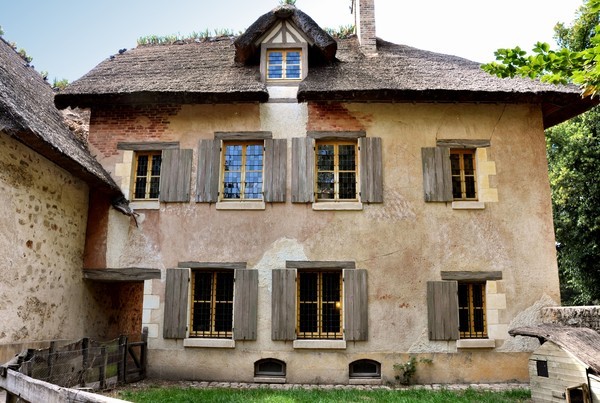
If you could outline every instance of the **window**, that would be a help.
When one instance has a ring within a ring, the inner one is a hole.
[[[476,180],[475,151],[474,149],[450,149],[450,155],[452,182],[452,194],[454,200],[477,200]]]
[[[289,50],[271,50],[267,51],[267,80],[300,80],[302,76],[302,53],[300,49],[291,49]]]
[[[161,151],[153,151],[151,152],[136,152],[135,159],[133,199],[136,200],[145,200],[159,199],[160,179],[162,155]]]
[[[222,200],[263,200],[263,156],[264,144],[261,140],[260,142],[244,142],[238,143],[228,142],[224,142],[223,147],[223,156]]]
[[[192,301],[191,318],[190,337],[230,338],[232,336],[233,320],[233,311],[234,271],[214,271],[192,270]]]
[[[373,378],[377,379],[381,378],[381,364],[377,361],[366,359],[362,359],[350,363],[349,368],[349,377],[352,379],[356,379]]]
[[[358,200],[357,189],[357,142],[316,142],[316,201],[322,201]]]
[[[548,366],[547,361],[545,360],[536,360],[536,362],[537,376],[544,377],[549,377]]]
[[[254,377],[284,377],[286,374],[286,366],[285,362],[275,359],[271,358],[267,358],[255,362],[255,366]]]
[[[466,283],[458,282],[458,289],[459,319],[459,326],[460,338],[487,338],[487,330],[485,309],[485,283]]]
[[[342,271],[300,271],[298,274],[297,289],[298,300],[297,307],[298,312],[297,319],[298,338],[319,339],[342,339],[342,304],[341,300],[342,280]]]

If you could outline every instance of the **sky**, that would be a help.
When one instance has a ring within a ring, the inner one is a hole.
[[[33,59],[32,63],[38,71],[47,71],[49,80],[58,79],[76,80],[102,61],[122,48],[133,49],[139,37],[150,35],[164,36],[174,34],[184,35],[205,30],[231,29],[236,33],[247,28],[260,16],[278,5],[279,0],[102,0],[98,1],[70,0],[0,0],[0,25],[4,32],[4,39],[24,49]],[[553,27],[558,22],[570,23],[584,0],[375,0],[376,26],[377,36],[388,41],[431,51],[459,56],[478,62],[493,61],[495,49],[518,46],[529,51],[537,41],[549,42],[554,48]],[[297,0],[296,6],[310,16],[322,27],[336,28],[354,23],[350,10],[351,0]]]

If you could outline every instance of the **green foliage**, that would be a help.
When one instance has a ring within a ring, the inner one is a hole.
[[[419,389],[409,390],[389,390],[381,389],[375,390],[339,389],[328,390],[322,389],[314,389],[306,390],[299,387],[288,390],[278,390],[265,388],[253,389],[212,389],[176,388],[155,388],[143,390],[128,390],[120,392],[118,397],[130,401],[144,403],[159,402],[163,403],[186,402],[212,402],[219,403],[228,402],[251,403],[263,402],[280,403],[286,402],[301,403],[310,403],[317,402],[326,403],[349,402],[400,402],[443,403],[450,402],[457,403],[478,402],[495,403],[528,402],[531,398],[529,390],[521,389],[502,392],[480,391],[469,389],[462,391],[439,390],[435,391]]]
[[[432,364],[432,360],[430,359],[422,358],[417,361],[415,356],[411,355],[408,361],[402,364],[394,364],[393,368],[396,373],[395,379],[403,385],[410,385],[416,372],[418,363]]]
[[[518,47],[511,49],[498,49],[495,53],[497,62],[493,62],[482,66],[485,71],[500,77],[513,77],[518,76],[534,78],[541,78],[542,81],[555,84],[564,84],[570,82],[579,85],[584,96],[596,96],[600,90],[600,66],[598,62],[600,58],[600,35],[598,15],[600,11],[600,0],[586,0],[585,4],[580,8],[576,23],[570,28],[558,23],[555,28],[556,36],[559,43],[563,48],[559,50],[551,50],[547,43],[537,42],[532,50],[533,54],[529,55]]]
[[[290,5],[295,6],[296,2],[296,0],[280,0],[279,3],[281,5]]]
[[[21,48],[21,49],[18,50],[18,53],[21,58],[28,63],[31,63],[33,59],[31,56],[29,56],[25,50]]]
[[[234,35],[233,30],[225,28],[221,28],[212,30],[213,35],[211,35],[211,30],[207,29],[203,31],[197,32],[195,31],[188,35],[173,34],[164,36],[150,35],[138,38],[137,43],[139,45],[159,45],[172,44],[176,42],[183,42],[188,43],[190,42],[207,40],[214,37],[228,37]]]
[[[0,27],[0,36],[4,35],[4,32],[1,26]]]
[[[355,34],[355,26],[354,24],[351,24],[347,25],[342,25],[337,28],[338,29],[328,28],[324,28],[325,31],[330,35],[335,38],[344,39],[349,37]]]
[[[68,80],[63,78],[63,79],[58,80],[57,78],[54,78],[52,86],[52,88],[58,91],[60,91],[66,88],[69,83],[69,81]]]
[[[569,121],[547,130],[547,149],[557,247],[557,252],[563,304],[570,305],[583,305],[600,303],[600,116],[600,107],[596,108]]]

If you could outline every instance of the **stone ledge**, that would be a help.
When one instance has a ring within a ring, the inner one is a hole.
[[[346,349],[346,340],[293,340],[293,348],[296,349]]]
[[[187,338],[183,340],[183,347],[208,348],[235,348],[235,340],[231,339],[211,339],[191,338]]]
[[[253,379],[254,383],[269,384],[282,384],[286,383],[286,377],[263,377],[255,376]]]
[[[495,339],[460,339],[456,341],[456,348],[473,348],[477,349],[486,348],[495,348]]]

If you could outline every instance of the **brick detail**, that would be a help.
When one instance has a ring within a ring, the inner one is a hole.
[[[375,21],[374,0],[357,0],[355,14],[355,22],[357,31],[357,35],[361,46],[361,50],[365,53],[376,53],[376,34]]]
[[[116,143],[124,141],[132,142],[139,141],[177,141],[176,135],[169,130],[170,118],[178,113],[181,107],[177,105],[149,105],[147,106],[111,106],[94,108],[91,115],[90,124],[89,142],[105,157],[119,154]]]
[[[345,106],[340,103],[308,103],[308,116],[307,131],[360,131],[365,130],[362,120],[370,121],[370,117],[365,117],[360,120],[348,110]]]

